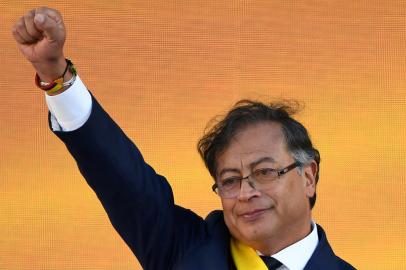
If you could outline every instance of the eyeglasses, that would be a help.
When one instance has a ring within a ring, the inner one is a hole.
[[[269,184],[288,172],[297,167],[300,166],[300,163],[296,162],[280,170],[278,170],[271,168],[264,168],[253,171],[251,174],[245,177],[234,176],[218,181],[212,186],[212,190],[218,195],[223,198],[234,198],[238,196],[241,188],[242,180],[247,179],[250,186],[257,190],[262,190],[267,188]]]

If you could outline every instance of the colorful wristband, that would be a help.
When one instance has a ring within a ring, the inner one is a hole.
[[[75,67],[71,61],[70,59],[66,59],[67,66],[66,67],[62,75],[62,76],[50,83],[44,82],[39,78],[38,74],[36,74],[35,78],[35,82],[36,86],[50,94],[54,93],[58,91],[64,87],[71,86],[74,82],[76,79],[77,72]],[[64,82],[64,77],[68,69],[69,69],[73,76],[68,82]]]

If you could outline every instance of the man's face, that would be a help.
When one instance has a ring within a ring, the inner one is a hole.
[[[262,190],[256,190],[250,186],[247,180],[243,180],[239,195],[235,198],[228,199],[222,198],[225,221],[232,235],[239,240],[264,253],[275,252],[305,237],[310,231],[310,223],[311,217],[308,199],[314,195],[315,189],[315,176],[318,165],[314,162],[304,167],[302,173],[295,169],[281,176],[276,180],[269,183],[267,187]],[[287,150],[280,124],[272,122],[263,122],[245,128],[235,135],[230,144],[217,158],[217,179],[223,179],[233,176],[245,177],[256,170],[266,168],[281,169],[293,163],[294,160]]]

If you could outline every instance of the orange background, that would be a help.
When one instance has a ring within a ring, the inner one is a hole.
[[[406,142],[406,46],[406,2],[401,0],[387,1],[292,1],[73,1],[1,1],[0,19],[0,269],[141,269],[135,258],[113,229],[95,195],[85,183],[62,143],[48,130],[43,93],[33,85],[33,69],[18,51],[10,30],[14,22],[29,9],[41,5],[47,5],[60,10],[65,18],[67,30],[66,55],[72,58],[83,80],[111,115],[142,150],[147,161],[168,178],[173,187],[177,203],[192,209],[204,216],[211,210],[221,207],[218,198],[209,190],[212,182],[194,148],[209,118],[224,112],[236,101],[242,98],[269,100],[273,98],[294,98],[304,102],[307,107],[298,117],[308,129],[321,153],[321,173],[314,219],[325,228],[335,252],[361,269],[403,269],[406,262],[406,168],[405,164]]]

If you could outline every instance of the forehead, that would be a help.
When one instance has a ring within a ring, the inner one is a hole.
[[[281,125],[275,122],[264,122],[261,123],[250,125],[238,132],[231,140],[229,145],[217,156],[217,165],[218,171],[225,167],[233,167],[237,166],[241,167],[241,164],[248,164],[262,157],[270,157],[277,163],[282,162],[289,157]]]

